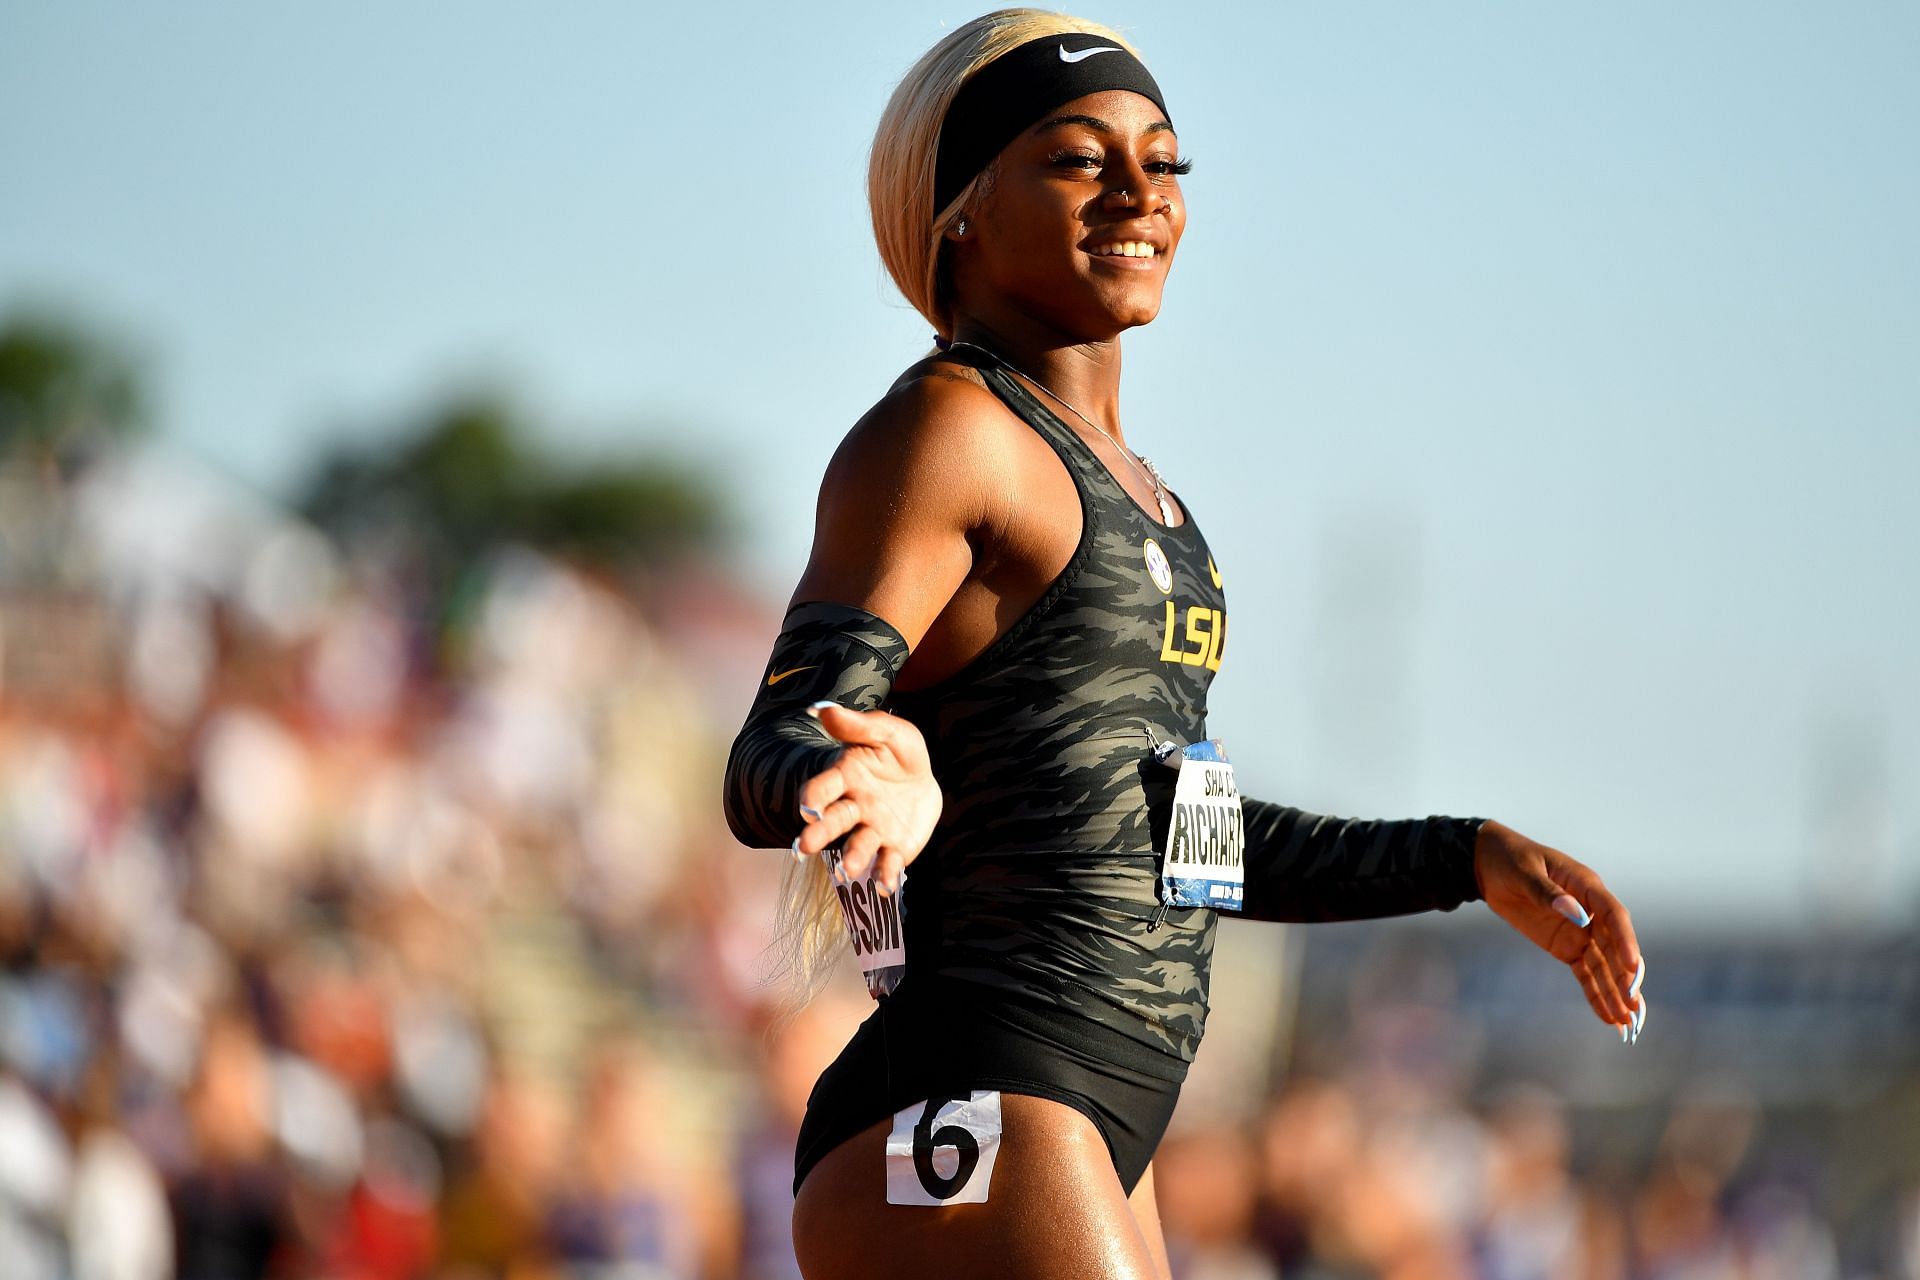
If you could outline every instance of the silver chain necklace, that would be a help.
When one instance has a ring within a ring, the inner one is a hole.
[[[998,353],[972,341],[954,340],[948,343],[948,349],[955,347],[968,347],[985,354],[1019,375],[1071,412],[1099,436],[1108,440],[1151,485],[1164,525],[1174,524],[1174,512],[1167,493],[1167,486],[1158,468],[1145,455],[1138,455],[1107,432],[1076,407],[1045,384]]]

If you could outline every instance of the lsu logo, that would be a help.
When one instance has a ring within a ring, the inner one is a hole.
[[[1163,634],[1160,655],[1162,661],[1202,667],[1216,672],[1220,669],[1226,631],[1226,613],[1222,610],[1200,605],[1188,606],[1184,612],[1184,632],[1180,628],[1181,615],[1174,601],[1168,599],[1164,604]]]
[[[1216,672],[1220,669],[1226,631],[1225,610],[1203,605],[1189,605],[1182,611],[1174,600],[1164,601],[1163,631],[1159,657],[1164,662],[1201,667]],[[1209,554],[1207,564],[1209,576],[1216,590],[1222,586],[1221,574]],[[1172,577],[1169,566],[1164,582],[1157,574],[1154,580],[1164,593],[1171,594]],[[1153,556],[1158,553],[1164,566],[1165,558],[1158,547],[1148,540],[1149,568],[1153,569]]]
[[[1153,538],[1147,538],[1144,542],[1143,547],[1145,562],[1151,579],[1163,594],[1170,594],[1172,590],[1172,572],[1170,564],[1163,550]]]

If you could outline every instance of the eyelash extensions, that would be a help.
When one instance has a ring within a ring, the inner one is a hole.
[[[1149,161],[1145,167],[1157,176],[1165,174],[1182,177],[1189,175],[1193,169],[1193,160],[1188,156],[1175,161]],[[1097,166],[1101,157],[1084,151],[1065,149],[1053,153],[1048,157],[1051,164],[1062,165],[1071,160],[1086,160]]]

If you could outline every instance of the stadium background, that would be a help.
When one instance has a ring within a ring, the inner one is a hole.
[[[780,860],[732,845],[717,812],[717,773],[805,550],[814,480],[841,430],[926,342],[866,243],[860,157],[891,80],[961,12],[908,4],[678,13],[626,6],[342,8],[300,13],[209,5],[0,9],[0,1276],[784,1276],[791,1130],[813,1073],[864,1010],[849,981],[782,1026],[763,957]],[[1229,928],[1209,1039],[1157,1169],[1180,1276],[1920,1277],[1920,804],[1915,795],[1920,443],[1919,16],[1897,4],[1579,9],[1480,3],[1414,14],[1382,5],[1111,7],[1173,94],[1195,214],[1163,319],[1129,342],[1129,437],[1164,466],[1220,547],[1236,617],[1213,719],[1255,792],[1346,813],[1491,812],[1594,863],[1634,908],[1649,959],[1647,1034],[1628,1050],[1589,1018],[1570,978],[1483,913],[1310,929]]]

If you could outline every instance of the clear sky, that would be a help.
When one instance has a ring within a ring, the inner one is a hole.
[[[1191,218],[1160,321],[1127,339],[1126,431],[1192,506],[1225,571],[1233,623],[1212,713],[1250,792],[1349,813],[1491,813],[1596,864],[1636,910],[1773,924],[1920,918],[1920,74],[1920,8],[1906,3],[1321,3],[1101,5],[1084,12],[1130,32],[1155,70],[1196,171],[1185,183]],[[819,471],[842,431],[926,345],[927,328],[890,288],[872,250],[864,203],[863,155],[886,93],[917,54],[974,8],[895,2],[766,6],[9,3],[0,8],[0,306],[55,299],[131,338],[149,359],[163,436],[255,486],[282,491],[331,436],[399,421],[452,382],[478,378],[518,388],[577,449],[662,440],[726,466],[751,524],[742,567],[781,599],[803,562]]]

